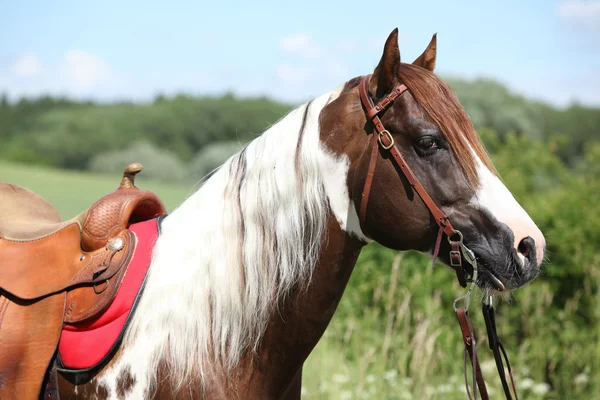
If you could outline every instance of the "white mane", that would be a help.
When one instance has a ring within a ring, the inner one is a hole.
[[[327,213],[330,205],[344,226],[349,203],[344,178],[348,162],[326,154],[320,143],[318,117],[324,106],[340,94],[338,89],[297,108],[231,158],[194,194],[166,218],[162,226],[162,233],[157,242],[144,293],[125,337],[123,354],[102,379],[109,387],[124,368],[137,373],[135,389],[140,395],[152,385],[160,362],[167,362],[172,375],[180,384],[193,372],[208,380],[214,367],[225,371],[237,364],[243,354],[257,348],[272,313],[294,286],[308,284],[318,259]],[[335,183],[336,196],[346,196],[340,207],[338,199],[332,199],[332,180],[342,180]]]

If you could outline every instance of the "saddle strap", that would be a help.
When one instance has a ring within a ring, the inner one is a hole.
[[[477,387],[479,388],[479,392],[482,400],[488,400],[489,397],[479,362],[476,349],[476,342],[470,318],[467,311],[463,308],[457,308],[456,312],[464,342],[465,347],[464,352],[468,354],[471,360],[473,375],[473,390],[474,398],[477,399]],[[465,383],[469,399],[471,399],[469,391],[469,387],[466,370],[466,355],[464,356],[465,376]]]
[[[512,400],[512,395],[506,379],[505,371],[503,361],[503,357],[506,362],[509,375],[511,381],[512,391],[516,400],[518,400],[518,396],[510,364],[504,348],[497,334],[495,318],[495,312],[493,306],[490,304],[482,303],[482,311],[486,326],[488,336],[489,346],[493,353],[495,360],[498,372],[503,388],[507,400]]]
[[[47,383],[44,390],[44,394],[43,399],[46,400],[59,400],[60,396],[58,388],[58,381],[56,368],[56,364],[57,363],[53,362],[49,370]]]

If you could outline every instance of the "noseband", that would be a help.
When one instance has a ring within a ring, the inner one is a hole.
[[[463,288],[467,286],[467,282],[471,283],[470,287],[466,294],[454,300],[454,308],[460,325],[464,343],[465,382],[468,396],[471,400],[466,371],[466,354],[470,357],[473,371],[472,388],[475,399],[477,399],[477,386],[483,400],[488,399],[488,395],[477,355],[475,337],[468,311],[471,293],[474,288],[477,278],[477,263],[474,253],[464,245],[462,233],[453,227],[448,217],[435,203],[408,165],[395,143],[392,135],[384,126],[379,116],[398,98],[409,89],[403,84],[399,84],[375,105],[369,94],[370,74],[362,78],[359,85],[359,93],[367,118],[374,126],[371,143],[371,152],[369,165],[360,203],[359,218],[362,229],[366,233],[366,213],[379,150],[383,153],[387,152],[391,156],[390,160],[396,165],[429,210],[439,228],[433,254],[434,265],[440,250],[442,236],[446,233],[451,249],[449,254],[450,264],[455,270],[459,283]],[[492,349],[504,391],[507,399],[512,400],[512,395],[507,383],[502,358],[502,354],[506,361],[515,397],[518,400],[517,394],[509,362],[501,342],[496,333],[495,317],[491,296],[482,303],[482,308],[487,330],[490,349]],[[457,307],[458,302],[465,300],[465,307]]]

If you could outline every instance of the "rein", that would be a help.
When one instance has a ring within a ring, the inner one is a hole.
[[[454,302],[453,307],[457,315],[465,347],[463,352],[465,372],[465,382],[468,398],[472,399],[467,376],[467,353],[471,361],[472,371],[472,390],[474,398],[477,399],[477,387],[483,400],[489,399],[488,393],[480,366],[476,348],[476,341],[468,311],[471,294],[476,284],[478,270],[476,258],[473,252],[464,245],[462,233],[453,227],[447,215],[437,206],[408,165],[395,143],[392,135],[384,126],[379,116],[398,98],[409,89],[403,84],[399,84],[375,105],[369,94],[370,74],[362,78],[359,85],[360,98],[367,117],[375,127],[372,136],[370,161],[360,203],[359,218],[362,229],[366,233],[366,212],[379,151],[388,153],[392,162],[396,165],[429,210],[439,228],[433,255],[433,264],[435,264],[440,250],[442,237],[445,233],[451,248],[449,255],[450,264],[455,270],[460,285],[464,288],[471,283],[467,293],[457,298]],[[501,382],[507,399],[512,400],[513,398],[507,382],[502,359],[506,361],[513,391],[516,400],[518,399],[513,377],[505,350],[497,335],[494,310],[491,296],[482,302],[482,308],[487,330],[490,348],[493,352]],[[466,302],[464,307],[456,307],[462,301]]]

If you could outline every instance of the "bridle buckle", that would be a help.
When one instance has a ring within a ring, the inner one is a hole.
[[[394,146],[394,141],[393,137],[387,129],[382,130],[384,131],[379,132],[379,136],[378,139],[379,143],[383,149],[388,150]],[[383,136],[386,136],[390,144],[386,145],[385,145],[382,139]]]
[[[452,267],[461,267],[462,265],[462,261],[460,251],[450,251],[450,263]]]

